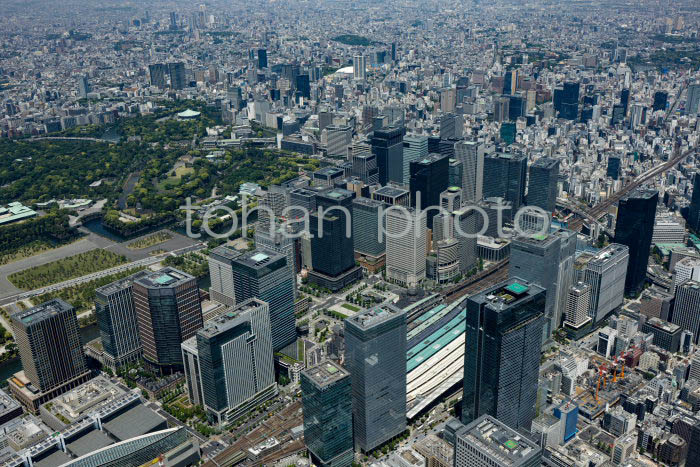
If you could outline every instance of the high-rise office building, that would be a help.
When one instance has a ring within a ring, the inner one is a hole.
[[[410,178],[411,206],[421,210],[431,207],[436,207],[440,205],[440,194],[448,188],[449,174],[449,158],[438,154],[431,154],[427,157],[410,163]],[[432,228],[432,221],[435,211],[429,211],[427,214],[427,224],[428,228]]]
[[[114,370],[123,364],[137,360],[142,355],[142,349],[132,295],[132,287],[134,280],[146,276],[145,270],[116,281],[95,290],[95,312],[105,359],[105,364]]]
[[[73,306],[60,299],[54,299],[10,316],[10,322],[22,365],[22,371],[9,380],[10,390],[17,400],[30,412],[37,413],[39,405],[86,381],[90,376],[82,346],[76,314]]]
[[[170,30],[176,30],[178,29],[177,18],[177,13],[175,12],[170,12],[169,19],[170,17],[170,22],[169,26]]]
[[[366,81],[367,75],[367,57],[363,55],[355,55],[353,58],[353,78],[356,80]]]
[[[385,127],[381,129],[374,131],[371,141],[372,152],[377,156],[377,164],[380,184],[385,185],[390,181],[399,184],[403,184],[404,174],[403,149],[403,141],[405,130],[403,127]]]
[[[203,321],[199,290],[196,278],[173,268],[167,267],[156,272],[151,272],[135,280],[132,287],[133,300],[143,349],[144,360],[160,372],[169,372],[182,367],[182,355],[180,349],[180,344],[194,335],[202,326]]]
[[[396,209],[387,210],[385,216],[385,226],[387,234],[385,239],[386,249],[386,274],[387,280],[397,283],[406,287],[416,287],[426,276],[426,216],[418,213],[410,207],[407,211]]]
[[[194,403],[197,398],[201,398],[201,404],[212,420],[219,424],[230,423],[244,415],[266,400],[277,395],[271,334],[270,314],[267,303],[256,299],[249,299],[204,324],[203,328],[197,331],[196,335],[183,343],[181,348],[190,399]]]
[[[663,91],[658,91],[654,93],[653,106],[653,111],[665,110],[667,106],[668,100],[668,93]]]
[[[621,160],[620,156],[611,156],[608,158],[608,162],[606,175],[614,180],[618,180],[620,176],[621,170]]]
[[[351,151],[352,175],[359,178],[365,185],[374,185],[378,183],[379,179],[376,155],[372,153],[371,148],[368,144],[360,143],[352,146]]]
[[[320,192],[316,196],[317,211],[311,214],[310,221],[312,269],[308,275],[310,281],[320,286],[336,291],[357,280],[362,277],[362,269],[355,265],[354,246],[351,223],[352,209],[352,202],[355,197],[355,193],[341,188],[335,188]],[[321,217],[321,208],[324,214]]]
[[[408,207],[410,206],[410,192],[405,189],[392,186],[385,186],[371,192],[371,198],[375,200],[383,202],[388,205],[392,206],[394,205]]]
[[[169,62],[168,66],[170,78],[170,85],[171,89],[178,90],[184,89],[186,85],[186,76],[185,67],[184,63],[180,62],[170,63]]]
[[[531,206],[537,206],[549,213],[553,213],[556,208],[556,201],[558,190],[559,160],[548,158],[541,158],[535,162],[530,166],[530,170],[528,183],[527,204]]]
[[[301,374],[301,386],[304,421],[304,442],[311,455],[314,465],[333,467],[348,467],[352,465],[354,458],[352,411],[352,394],[350,373],[332,361],[325,361],[317,365],[305,370]]]
[[[556,329],[560,326],[568,292],[573,280],[573,264],[576,246],[576,236],[574,232],[562,229],[551,234],[540,236],[521,236],[514,239],[511,244],[511,253],[509,277],[517,277],[538,285],[545,289],[546,293],[545,320],[542,342],[546,341]]]
[[[380,238],[379,234],[384,222],[383,215],[380,211],[388,207],[382,202],[366,198],[357,198],[353,200],[353,207],[352,211],[353,219],[352,227],[353,231],[354,251],[360,255],[369,256],[373,258],[378,258],[384,255],[385,251],[385,240]]]
[[[352,140],[352,129],[348,126],[341,126],[331,125],[326,128],[327,134],[327,155],[330,157],[335,157],[348,158],[348,150]]]
[[[454,158],[450,158],[449,161],[448,186],[462,188],[463,168],[462,163],[458,160]]]
[[[580,328],[591,320],[588,313],[590,302],[591,286],[582,282],[578,283],[570,287],[568,293],[565,311],[565,323],[570,327],[576,329]]]
[[[462,163],[462,181],[461,186],[465,201],[476,202],[482,199],[483,194],[485,145],[479,143],[462,141],[455,144],[455,158]]]
[[[490,415],[484,415],[457,430],[455,434],[454,467],[540,467],[542,460],[542,448],[535,443],[504,423]]]
[[[627,246],[613,243],[594,254],[585,253],[576,258],[574,265],[574,282],[583,282],[591,286],[591,290],[589,310],[589,315],[593,320],[594,324],[604,319],[624,303],[624,290],[629,258],[629,250]]]
[[[287,257],[279,253],[265,250],[253,250],[241,254],[231,261],[236,302],[239,303],[250,298],[257,298],[269,304],[269,308],[273,350],[278,351],[296,340],[296,333],[294,311],[294,288],[295,276],[291,274],[287,264]]]
[[[696,421],[696,422],[692,427],[690,431],[690,437],[688,443],[688,448],[686,460],[686,466],[700,465],[700,421]]]
[[[410,166],[411,162],[420,160],[428,156],[428,137],[420,135],[408,135],[403,138],[403,163],[402,180],[400,184],[407,187],[410,185]]]
[[[691,202],[689,206],[687,227],[697,232],[700,232],[700,172],[695,172],[694,176],[693,187]]]
[[[257,50],[257,68],[260,69],[264,69],[268,67],[268,63],[267,50],[263,48]]]
[[[90,86],[87,75],[82,75],[78,77],[78,96],[81,98],[87,98],[87,94],[91,91]]]
[[[468,424],[483,415],[491,415],[511,428],[529,430],[535,415],[540,359],[541,343],[546,297],[545,290],[537,285],[526,283],[516,278],[512,278],[507,281],[487,289],[469,298],[467,304],[466,336],[462,422]]]
[[[483,193],[484,198],[499,197],[504,199],[512,204],[512,209],[511,214],[503,213],[508,215],[507,221],[511,221],[516,212],[524,205],[525,190],[527,171],[527,157],[521,154],[499,153],[487,155],[484,159],[484,172],[483,179],[489,182],[484,184]]]
[[[227,245],[222,245],[210,251],[208,261],[211,285],[209,290],[211,299],[228,306],[233,306],[236,302],[232,267],[233,261],[242,253]]]
[[[383,305],[359,313],[345,320],[345,365],[351,376],[354,443],[357,450],[368,452],[397,435],[401,434],[406,428],[406,315],[404,311],[391,305]]]
[[[676,289],[676,297],[671,322],[679,326],[684,329],[692,332],[694,337],[694,341],[697,345],[700,341],[699,337],[700,335],[700,281],[688,280],[679,285]]]
[[[689,85],[687,90],[686,109],[686,114],[691,115],[697,115],[700,111],[700,82],[698,82]]]
[[[579,99],[580,83],[576,82],[565,82],[561,88],[557,88],[554,90],[553,97],[554,110],[558,113],[560,118],[571,120],[576,120],[578,116],[578,103]]]
[[[150,84],[161,89],[165,89],[167,86],[167,77],[169,73],[168,66],[164,64],[157,63],[149,65],[149,72]]]
[[[658,200],[658,194],[657,190],[638,188],[621,199],[619,203],[615,234],[615,242],[629,247],[629,260],[625,286],[625,294],[637,295],[645,282]]]

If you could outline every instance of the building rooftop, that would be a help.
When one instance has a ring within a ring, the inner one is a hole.
[[[148,433],[154,431],[159,427],[167,425],[166,419],[149,409],[146,411],[144,405],[138,404],[131,407],[103,424],[103,428],[121,441]]]
[[[490,457],[503,467],[521,465],[527,460],[539,454],[540,448],[534,443],[491,416],[485,415],[474,421],[458,432],[458,437],[477,447],[482,453]]]
[[[647,320],[647,324],[660,329],[664,331],[672,334],[678,332],[681,328],[677,325],[660,319],[656,317],[652,317]]]
[[[235,260],[239,256],[241,255],[241,251],[237,250],[233,247],[229,245],[222,245],[215,248],[210,252],[209,256],[213,256],[216,260],[218,256],[219,257],[224,260],[231,261]]]
[[[477,302],[487,302],[490,308],[497,310],[508,308],[526,300],[544,290],[542,287],[517,278],[511,278],[506,281],[487,289],[470,298]]]
[[[18,202],[13,202],[4,207],[0,207],[0,225],[9,223],[38,215],[35,211],[30,208],[25,206]]]
[[[387,197],[394,198],[405,195],[409,193],[407,190],[401,188],[388,186],[385,186],[378,189],[373,192],[379,195]]]
[[[56,315],[73,309],[72,305],[71,305],[59,298],[56,298],[33,307],[16,313],[11,316],[16,320],[27,326]]]
[[[235,263],[257,269],[262,268],[282,259],[286,260],[286,256],[282,254],[262,249],[258,249],[249,251],[242,253],[235,259]]]
[[[650,199],[658,195],[658,191],[654,189],[646,188],[642,187],[638,187],[627,194],[620,200],[625,201],[631,199]]]
[[[392,319],[405,313],[404,311],[390,304],[379,306],[366,310],[346,319],[346,321],[361,329],[367,329]]]
[[[143,276],[135,280],[134,282],[148,288],[173,288],[194,279],[194,277],[188,274],[171,267],[167,267],[156,272],[149,272]]]
[[[95,292],[105,295],[110,295],[119,291],[124,290],[130,288],[135,280],[148,275],[148,271],[140,271],[136,273],[113,282],[102,287],[97,288]]]
[[[324,362],[303,371],[307,378],[319,387],[325,387],[346,377],[350,376],[349,372],[334,362],[330,361],[324,361]]]
[[[342,168],[331,166],[325,167],[318,170],[313,173],[315,179],[317,176],[325,178],[332,178],[338,176],[342,176],[344,172]]]
[[[198,331],[198,334],[206,338],[210,338],[247,321],[242,315],[243,313],[266,305],[266,303],[255,298],[251,298],[233,307],[231,307],[215,318],[208,321],[204,324],[203,328]],[[189,342],[185,340],[186,346],[189,346]],[[195,342],[194,348],[197,347]]]

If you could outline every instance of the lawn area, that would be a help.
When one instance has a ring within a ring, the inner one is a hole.
[[[173,238],[171,233],[164,231],[160,231],[137,239],[127,244],[127,248],[135,250],[147,248],[164,242],[169,240]]]
[[[188,175],[194,174],[195,170],[193,167],[187,167],[183,165],[178,167],[174,170],[169,173],[167,178],[158,184],[158,189],[163,190],[167,190],[171,188],[179,185],[181,180],[183,176]]]
[[[353,312],[357,312],[361,309],[360,308],[350,304],[346,303],[342,304],[341,306],[344,308],[349,310]]]
[[[100,249],[95,249],[59,260],[17,272],[8,276],[8,280],[17,287],[30,290],[57,283],[103,270],[127,262],[127,257],[108,251]]]
[[[50,242],[43,240],[37,240],[16,249],[0,253],[0,265],[3,265],[27,258],[64,245],[76,240],[74,239],[61,244],[55,245]]]

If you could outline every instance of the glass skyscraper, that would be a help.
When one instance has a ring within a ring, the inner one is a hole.
[[[385,185],[390,181],[400,184],[403,184],[403,141],[405,130],[403,127],[386,127],[379,130],[375,131],[371,139],[372,152],[377,156],[377,164],[380,184]]]
[[[512,209],[510,213],[505,212],[505,215],[511,219],[524,203],[525,189],[527,170],[527,157],[521,154],[501,153],[487,155],[484,160],[484,170],[483,179],[485,182],[483,188],[483,194],[484,198],[498,197],[503,198],[512,204]],[[470,199],[466,195],[465,199]]]
[[[351,376],[354,443],[356,448],[365,452],[371,451],[385,442],[402,433],[406,428],[406,318],[404,311],[392,305],[384,305],[367,310],[345,320],[345,365]]]
[[[352,403],[351,377],[349,372],[331,361],[326,361],[301,372],[301,385],[304,420],[304,441],[314,461],[314,465],[333,467],[346,467],[352,465],[354,458],[353,439]]]
[[[294,311],[294,277],[287,266],[287,259],[285,255],[266,250],[255,250],[244,253],[232,260],[233,278],[236,302],[240,303],[250,298],[257,298],[269,304],[269,309],[272,334],[272,344],[275,352],[296,341],[296,333]]]
[[[689,206],[688,217],[688,227],[696,231],[696,232],[700,232],[700,172],[696,172],[694,176],[693,190],[692,195],[691,202]]]
[[[114,369],[126,363],[137,359],[141,356],[142,348],[138,330],[138,326],[132,298],[132,285],[135,280],[148,274],[144,270],[95,290],[95,312],[100,333],[101,342],[104,350],[105,364]]]
[[[546,298],[544,288],[512,277],[507,281],[487,289],[467,300],[467,311],[462,422],[467,425],[483,415],[490,415],[512,428],[529,430],[535,415],[540,359],[542,331]]]
[[[542,158],[531,164],[528,184],[527,203],[531,206],[537,206],[550,213],[554,212],[556,208],[556,201],[558,190],[559,160],[548,158]]]
[[[619,203],[615,232],[615,243],[629,246],[629,260],[625,285],[625,294],[632,295],[639,293],[646,279],[647,269],[658,201],[658,191],[650,189],[638,188],[621,199]]]
[[[449,158],[438,154],[431,154],[427,157],[410,163],[410,180],[411,202],[411,207],[417,207],[418,199],[420,197],[420,209],[423,210],[429,207],[435,207],[440,205],[440,194],[448,188],[449,178]],[[432,228],[433,217],[438,211],[432,211],[427,213],[427,222],[428,228]]]

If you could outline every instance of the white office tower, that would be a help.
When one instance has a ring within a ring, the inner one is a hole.
[[[181,345],[190,401],[201,401],[204,408],[219,424],[227,424],[248,413],[260,404],[277,394],[277,387],[274,377],[274,363],[268,303],[256,299],[249,299],[216,318],[206,322],[193,338],[186,341]]]
[[[676,289],[676,296],[673,314],[671,322],[693,333],[694,337],[694,343],[698,345],[698,336],[700,333],[700,281],[688,280],[678,285]]]
[[[358,80],[365,81],[367,76],[366,66],[367,62],[366,60],[366,56],[362,55],[357,55],[353,57],[353,79]]]
[[[564,322],[569,326],[575,329],[579,329],[591,320],[591,319],[588,315],[590,300],[591,286],[582,282],[580,282],[569,288],[565,313],[566,317]]]
[[[276,220],[280,219],[289,203],[289,194],[287,189],[279,185],[272,185],[266,190],[259,190],[257,194],[258,202],[258,224],[256,230],[265,232],[270,236],[270,232],[274,232],[276,227]]]
[[[481,200],[483,196],[483,182],[485,147],[484,145],[476,142],[471,142],[461,141],[455,144],[455,158],[462,163],[462,182],[463,198],[465,201],[474,202]]]
[[[624,298],[624,288],[629,258],[629,248],[624,245],[613,243],[593,255],[586,252],[577,258],[574,265],[575,273],[574,281],[583,282],[591,286],[591,297],[589,309],[589,315],[595,323],[604,319],[612,312],[623,304]]]
[[[327,153],[328,157],[348,158],[348,150],[352,140],[352,129],[348,126],[341,126],[331,125],[326,128],[327,134]]]
[[[210,298],[215,301],[228,306],[232,306],[236,303],[233,274],[233,261],[242,253],[229,246],[223,245],[212,250],[209,255],[208,260],[211,284],[210,289]]]
[[[426,277],[426,233],[427,227],[426,216],[417,214],[413,208],[403,209],[389,208],[386,212],[386,275],[388,280],[407,287],[414,287]]]
[[[673,295],[678,286],[687,280],[700,281],[700,258],[685,257],[678,261],[675,265],[673,272],[673,286],[671,292]]]

